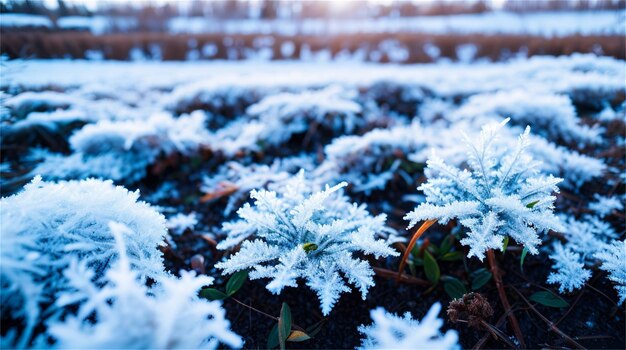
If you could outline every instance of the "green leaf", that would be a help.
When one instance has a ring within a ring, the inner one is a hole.
[[[441,244],[439,251],[440,256],[441,255],[444,255],[449,252],[454,242],[454,235],[450,235],[446,236]]]
[[[287,339],[291,332],[291,315],[290,308],[287,303],[282,302],[282,306],[278,323],[278,333],[279,343],[281,350],[285,349],[285,343]]]
[[[306,333],[310,336],[313,337],[321,330],[322,326],[326,320],[324,319],[321,320],[310,326],[306,329]]]
[[[564,308],[569,306],[569,303],[560,297],[551,292],[547,291],[541,291],[537,292],[530,296],[530,300],[534,301],[546,306],[556,308]]]
[[[462,260],[463,258],[463,253],[455,251],[451,252],[449,252],[443,255],[440,259],[442,261],[455,261]]]
[[[537,201],[534,201],[526,205],[526,207],[532,209],[535,205],[539,203],[539,200],[535,200]]]
[[[226,285],[226,293],[228,296],[232,296],[234,294],[242,287],[248,276],[248,272],[247,270],[243,270],[237,272],[231,276]]]
[[[318,249],[318,245],[314,243],[310,242],[303,244],[302,249],[307,253],[314,251]]]
[[[509,243],[510,237],[507,236],[504,238],[502,251],[504,255],[504,251],[505,252],[507,248]]]
[[[292,342],[300,342],[305,341],[311,339],[311,337],[304,332],[303,332],[299,330],[293,330],[287,339],[287,341]]]
[[[479,289],[487,283],[492,277],[492,273],[485,268],[480,268],[470,274],[472,291],[473,290],[477,290]]]
[[[459,279],[452,277],[447,277],[444,285],[444,289],[449,296],[454,299],[462,298],[467,291],[463,283]]]
[[[228,298],[228,295],[227,295],[223,292],[214,288],[203,288],[200,292],[200,296],[209,300],[222,300]]]
[[[528,252],[528,250],[525,246],[521,254],[520,261],[520,268],[523,273],[524,271],[523,264],[526,256]]]
[[[272,349],[276,348],[279,344],[278,335],[278,324],[275,324],[270,332],[268,336],[267,345],[266,344],[267,349]]]
[[[440,275],[440,270],[437,262],[433,256],[427,251],[424,251],[424,270],[428,280],[435,284],[439,281]]]

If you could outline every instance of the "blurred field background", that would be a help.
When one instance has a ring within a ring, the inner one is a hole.
[[[97,60],[247,60],[357,61],[405,63],[430,62],[445,60],[467,62],[483,60],[498,61],[537,55],[566,55],[576,52],[591,53],[625,59],[626,0],[573,0],[551,1],[516,0],[470,1],[332,1],[256,0],[190,1],[1,0],[0,5],[0,46],[2,55],[9,58],[36,59],[63,58]]]

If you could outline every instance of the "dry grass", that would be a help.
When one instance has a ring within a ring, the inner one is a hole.
[[[360,48],[365,49],[368,53],[375,50],[382,41],[389,39],[396,40],[409,49],[408,63],[433,61],[422,48],[427,43],[432,43],[440,49],[442,57],[457,59],[456,48],[460,45],[472,43],[478,47],[477,57],[486,57],[495,61],[506,59],[523,49],[529,56],[540,55],[566,55],[575,52],[593,52],[626,60],[626,44],[621,36],[583,36],[579,35],[549,38],[539,36],[521,35],[436,35],[405,33],[398,34],[362,34],[340,35],[324,37],[320,36],[271,36],[274,40],[272,47],[274,59],[285,59],[280,49],[283,42],[291,42],[295,45],[294,57],[299,57],[302,46],[306,44],[314,51],[329,49],[335,57],[342,50],[355,51]],[[132,48],[139,47],[149,56],[151,46],[158,45],[161,49],[163,60],[184,60],[189,49],[188,43],[194,39],[200,49],[206,44],[213,44],[218,50],[217,54],[211,58],[226,59],[228,49],[237,51],[239,59],[244,57],[244,51],[253,47],[254,40],[264,35],[226,35],[218,34],[176,35],[161,33],[144,33],[112,34],[96,36],[86,32],[12,31],[3,31],[0,43],[0,51],[12,58],[85,58],[85,50],[100,50],[106,59],[127,60]],[[224,43],[225,38],[230,38],[232,44],[227,47]],[[389,57],[382,55],[381,62],[389,61]]]

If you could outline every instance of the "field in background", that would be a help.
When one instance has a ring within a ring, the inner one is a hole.
[[[523,35],[501,35],[495,36],[479,34],[468,35],[448,34],[434,35],[430,34],[400,33],[391,36],[384,34],[346,34],[329,37],[311,36],[271,36],[247,34],[228,35],[216,34],[193,34],[139,33],[96,35],[85,32],[5,32],[0,43],[1,52],[11,58],[64,58],[87,59],[140,60],[160,60],[228,59],[232,60],[251,59],[269,60],[286,59],[317,60],[346,60],[407,63],[432,62],[442,58],[463,61],[471,61],[482,57],[497,61],[522,56],[547,55],[566,55],[576,52],[591,53],[625,59],[626,45],[622,37],[616,36],[594,35],[589,36],[575,35],[564,37],[550,37]]]

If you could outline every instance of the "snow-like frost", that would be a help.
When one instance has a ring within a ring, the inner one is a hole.
[[[351,204],[339,191],[348,184],[344,183],[322,189],[305,179],[304,172],[300,172],[288,182],[270,190],[252,190],[251,197],[255,200],[254,207],[247,204],[238,210],[241,220],[224,224],[224,231],[229,232],[229,238],[217,244],[219,249],[226,249],[234,246],[253,234],[256,239],[243,241],[239,251],[227,260],[215,265],[226,273],[232,273],[240,270],[251,269],[250,275],[251,279],[270,278],[267,289],[278,295],[284,287],[296,287],[298,278],[304,278],[308,286],[318,293],[323,315],[328,315],[341,293],[350,291],[343,278],[360,289],[363,299],[374,282],[372,277],[374,273],[368,262],[355,257],[355,253],[373,254],[376,258],[398,254],[382,240],[376,240],[375,235],[388,233],[390,229],[385,227],[386,215],[371,216],[364,205]]]
[[[455,330],[450,330],[443,334],[441,332],[444,321],[438,317],[441,307],[441,303],[434,303],[421,321],[413,319],[409,311],[401,317],[388,312],[383,307],[379,307],[369,312],[374,323],[367,326],[361,325],[358,330],[363,335],[362,344],[356,348],[360,350],[379,349],[460,349],[458,342],[458,335]]]

